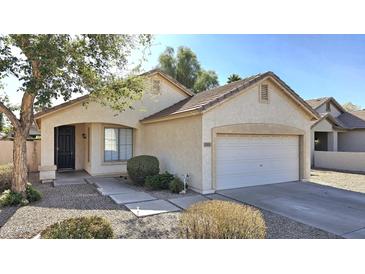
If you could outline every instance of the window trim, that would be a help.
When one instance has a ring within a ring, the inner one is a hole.
[[[103,150],[102,148],[103,157],[102,155],[103,164],[123,163],[127,162],[130,158],[121,160],[122,159],[114,160],[106,160],[105,157],[105,130],[108,129],[117,129],[118,131],[117,147],[118,149],[118,159],[120,156],[120,150],[119,152],[120,146],[120,142],[119,133],[120,129],[127,129],[131,130],[132,136],[131,135],[132,140],[131,149],[131,158],[134,157],[134,132],[133,128],[118,126],[109,125],[103,127],[103,144],[102,142]]]

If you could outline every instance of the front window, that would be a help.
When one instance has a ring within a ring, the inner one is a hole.
[[[104,161],[121,161],[130,159],[132,157],[133,139],[132,129],[126,128],[104,128]]]

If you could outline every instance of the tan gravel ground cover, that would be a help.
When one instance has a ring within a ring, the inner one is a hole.
[[[94,186],[88,184],[53,187],[49,184],[42,184],[38,183],[33,178],[33,185],[43,193],[43,199],[30,205],[22,207],[14,207],[0,208],[0,238],[32,238],[48,226],[54,223],[71,217],[95,215],[104,217],[110,221],[117,238],[179,238],[178,230],[180,212],[169,213],[146,217],[138,218],[124,206],[120,206],[114,203],[109,197],[100,195]],[[267,227],[267,238],[338,238],[337,236],[326,232],[294,221],[285,217],[266,211],[262,211],[264,216]],[[165,198],[163,193],[159,192],[148,192],[152,195],[159,196],[156,198]],[[166,198],[171,198],[171,194],[166,193]]]
[[[359,174],[343,172],[335,171],[324,170],[320,170],[312,169],[311,174],[310,181],[328,186],[344,189],[352,191],[365,193],[365,174]]]

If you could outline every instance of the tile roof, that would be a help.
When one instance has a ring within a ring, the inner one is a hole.
[[[141,120],[142,122],[157,119],[162,118],[173,115],[180,114],[191,111],[203,111],[212,106],[235,94],[244,89],[256,83],[266,77],[270,76],[274,78],[281,84],[287,88],[295,98],[299,101],[316,117],[319,115],[297,94],[288,86],[276,75],[271,71],[263,73],[257,74],[222,86],[201,92],[192,97],[183,100],[171,106]]]
[[[314,109],[315,109],[321,105],[326,101],[331,98],[329,97],[321,97],[323,98],[310,99],[305,101]]]
[[[345,126],[346,128],[351,129],[365,129],[365,110],[360,110],[358,111],[346,112],[337,117],[337,119],[341,121]]]

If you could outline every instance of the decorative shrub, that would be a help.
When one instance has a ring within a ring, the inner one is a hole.
[[[0,206],[7,206],[18,205],[22,203],[26,203],[27,202],[23,201],[23,197],[20,193],[14,192],[9,189],[4,191],[3,192],[0,197]]]
[[[113,238],[113,231],[111,226],[109,222],[103,218],[96,216],[90,216],[92,217],[87,217],[71,218],[54,224],[45,229],[41,234],[41,238],[48,239],[109,239]]]
[[[210,201],[198,203],[193,205],[183,212],[180,221],[180,233],[182,238],[199,239],[247,239],[266,238],[266,224],[260,211],[250,206],[235,203],[226,201],[216,201]]]
[[[12,191],[9,189],[4,191],[0,196],[0,206],[7,206],[22,205],[26,205],[30,203],[30,202],[34,202],[40,200],[42,196],[41,197],[41,193],[34,188],[33,187],[30,183],[27,183],[25,195],[27,197],[24,197],[19,193]]]
[[[184,184],[180,178],[176,177],[175,177],[171,183],[170,182],[169,189],[172,191],[170,192],[176,193],[180,193],[184,188]]]
[[[132,158],[127,162],[127,169],[129,177],[136,183],[141,185],[144,184],[146,177],[149,176],[157,175],[159,172],[159,162],[157,158],[153,156],[144,155],[140,155]]]
[[[165,174],[159,174],[151,176],[147,176],[144,184],[147,188],[155,190],[164,189],[168,189],[169,187],[169,185],[174,178],[174,175],[171,174],[167,172],[163,173]]]
[[[7,164],[5,165],[0,165],[0,193],[7,189],[10,189],[11,186],[12,174],[13,167],[12,164]]]
[[[34,202],[40,200],[42,197],[41,193],[37,190],[29,183],[28,182],[26,189],[26,196],[28,201],[30,202]]]

